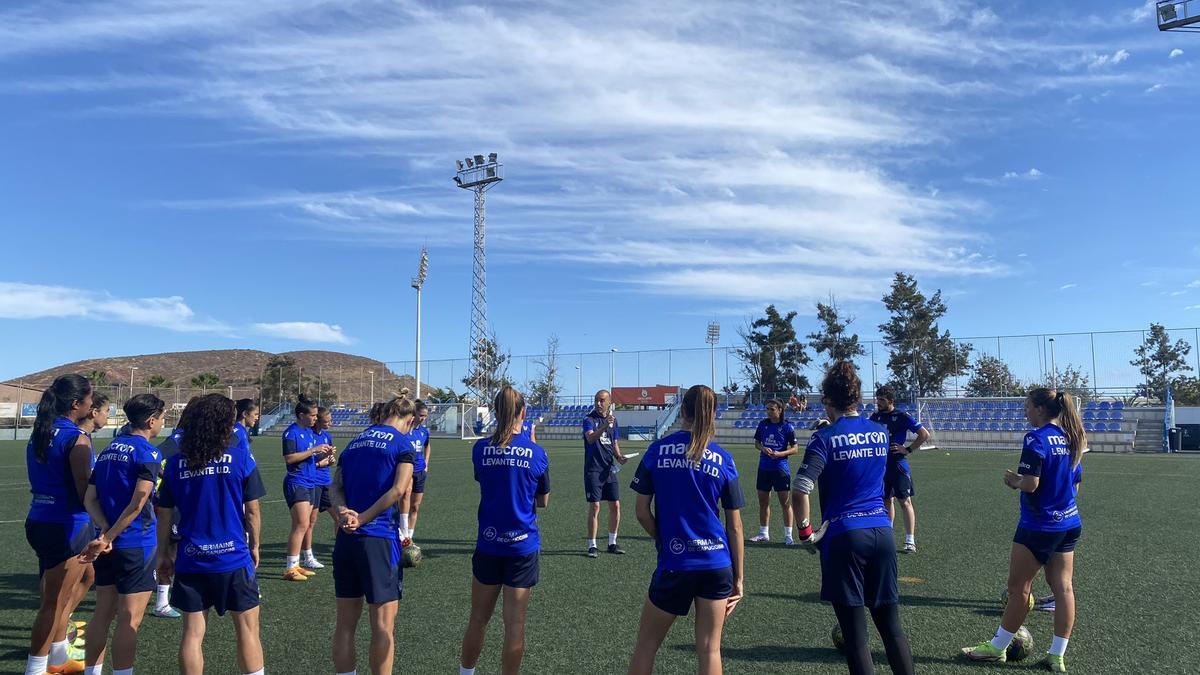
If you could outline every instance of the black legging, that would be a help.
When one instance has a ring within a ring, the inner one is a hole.
[[[872,658],[868,645],[868,637],[864,607],[833,604],[834,610],[843,634],[846,660],[851,675],[874,675]],[[898,605],[889,604],[871,610],[872,618],[884,644],[890,668],[895,675],[913,675],[914,669],[910,646],[901,626]]]

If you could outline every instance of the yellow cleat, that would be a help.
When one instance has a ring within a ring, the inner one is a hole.
[[[302,569],[298,567],[294,567],[284,572],[282,579],[286,581],[307,581],[308,576],[304,574]]]

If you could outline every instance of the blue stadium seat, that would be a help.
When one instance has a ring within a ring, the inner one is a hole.
[[[1095,411],[1090,409],[1085,409],[1084,413],[1083,413],[1082,417],[1084,421],[1095,421]]]
[[[1109,423],[1107,428],[1109,432],[1120,432],[1121,428],[1120,424],[1116,423]]]
[[[1089,401],[1084,405],[1085,409],[1096,409],[1098,406],[1096,402],[1094,401]]]
[[[992,431],[1000,431],[1001,429],[999,423],[994,422],[990,423],[989,428]]]
[[[1109,401],[1104,401],[1099,404],[1099,408],[1102,410],[1109,410],[1111,406]]]
[[[1084,422],[1084,428],[1085,432],[1091,432],[1095,431],[1095,425],[1090,422]]]
[[[1108,413],[1102,409],[1096,413],[1095,418],[1098,421],[1104,420],[1108,419]]]
[[[1111,404],[1111,409],[1116,410],[1123,410],[1125,406],[1124,401],[1116,401]]]
[[[1109,414],[1109,420],[1114,420],[1119,421],[1123,420],[1123,412],[1119,409],[1113,409]]]

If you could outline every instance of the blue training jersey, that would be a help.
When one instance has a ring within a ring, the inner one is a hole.
[[[112,543],[115,548],[131,548],[152,547],[156,544],[155,517],[153,506],[153,488],[157,485],[162,466],[160,452],[147,439],[139,435],[129,434],[117,437],[99,455],[89,481],[95,488],[99,504],[110,526],[115,524],[132,500],[137,483],[144,479],[152,484],[151,496],[144,505],[141,512],[118,536]]]
[[[301,453],[308,450],[318,443],[310,428],[305,428],[293,422],[284,432],[282,436],[282,452],[285,457],[290,454]],[[316,460],[315,455],[311,455],[307,458],[299,462],[286,464],[285,484],[291,484],[303,487],[316,487]]]
[[[251,449],[251,445],[248,432],[244,425],[240,422],[235,422],[233,429],[233,433],[239,444],[244,449],[249,452]]]
[[[906,412],[894,409],[888,412],[877,411],[870,416],[870,420],[886,427],[889,435],[889,443],[904,446],[909,432],[916,433],[925,427]],[[889,453],[887,461],[904,469],[908,469],[907,455],[903,453]]]
[[[415,453],[414,472],[422,472],[427,469],[425,452],[429,442],[429,431],[423,424],[414,429],[410,432],[411,442]]]
[[[542,447],[518,435],[505,447],[495,447],[489,438],[479,439],[471,450],[475,480],[480,484],[480,496],[476,550],[482,553],[499,556],[523,556],[539,551],[540,539],[536,513],[536,497],[550,493],[549,463],[548,455]]]
[[[593,409],[584,419],[582,426],[585,446],[584,473],[598,473],[603,474],[611,472],[614,463],[615,453],[614,439],[619,438],[619,428],[615,421],[612,427],[603,432],[595,443],[587,443],[586,435],[603,425],[605,419]]]
[[[243,449],[234,441],[222,455],[203,467],[190,468],[183,452],[167,457],[155,503],[162,508],[177,508],[179,515],[178,531],[180,538],[175,569],[181,573],[216,573],[232,571],[252,565],[243,524],[244,504],[262,498],[266,492],[253,455]]]
[[[889,451],[889,433],[882,425],[857,415],[841,416],[830,425],[816,431],[810,438],[793,487],[807,487],[810,493],[813,483],[819,487],[822,520],[829,522],[826,538],[852,530],[891,526],[883,500],[883,482]]]
[[[63,523],[87,523],[89,518],[77,491],[70,466],[69,455],[81,435],[88,435],[73,422],[65,417],[54,419],[51,440],[45,454],[45,461],[38,462],[33,451],[32,439],[27,445],[27,474],[32,496],[28,519],[33,521]],[[90,465],[95,466],[94,454],[90,460]]]
[[[313,475],[314,485],[319,486],[327,486],[332,485],[332,466],[321,467],[316,465],[317,460],[314,460]],[[320,432],[311,432],[314,440],[314,445],[333,445],[331,436],[328,430],[323,430]],[[321,455],[316,458],[319,459],[326,455]]]
[[[657,531],[658,569],[674,571],[720,569],[731,565],[728,539],[721,518],[721,509],[739,509],[745,506],[735,464],[730,454],[714,442],[709,442],[698,464],[688,459],[687,450],[691,437],[690,431],[680,430],[652,443],[643,456],[630,487],[640,494],[653,496]]]
[[[411,436],[389,425],[377,424],[369,427],[358,435],[339,455],[338,464],[341,473],[343,491],[347,507],[360,514],[366,511],[394,485],[399,465],[405,463],[413,464],[415,460]],[[392,504],[371,521],[362,524],[351,534],[355,536],[370,536],[398,540],[398,504]]]
[[[778,423],[772,423],[767,419],[760,421],[754,435],[754,439],[763,446],[774,451],[783,451],[796,444],[795,431],[793,425],[785,420]],[[773,459],[760,452],[759,457],[759,470],[780,471],[790,474],[790,466],[787,458]]]
[[[1018,474],[1040,477],[1038,488],[1032,493],[1021,492],[1019,527],[1036,531],[1063,531],[1073,529],[1082,525],[1075,497],[1075,471],[1067,438],[1061,428],[1053,424],[1047,424],[1025,435]],[[1083,475],[1080,469],[1079,478]]]

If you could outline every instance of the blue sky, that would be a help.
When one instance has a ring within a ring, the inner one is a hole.
[[[916,275],[926,290],[943,289],[951,309],[943,325],[959,336],[1200,325],[1200,243],[1193,200],[1200,35],[1158,33],[1150,3],[1045,3],[979,3],[938,0],[899,3],[662,1],[651,3],[117,0],[95,3],[7,2],[0,11],[0,113],[3,264],[0,276],[0,378],[80,358],[201,348],[340,349],[383,359],[411,359],[413,294],[409,286],[421,244],[430,247],[424,354],[433,360],[467,353],[472,200],[450,183],[455,157],[496,151],[509,178],[489,194],[489,317],[500,340],[515,354],[537,353],[554,332],[567,352],[702,346],[705,323],[717,318],[730,345],[737,325],[769,303],[800,311],[799,331],[812,329],[815,301],[834,293],[865,339],[875,336],[884,311],[878,299],[897,269]]]

